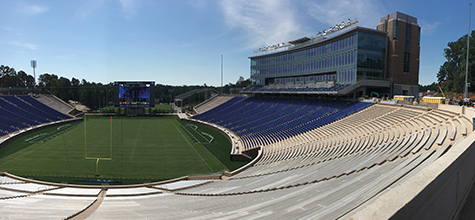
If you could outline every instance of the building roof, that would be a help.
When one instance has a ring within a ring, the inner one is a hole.
[[[295,44],[293,45],[303,43],[308,41],[311,40],[311,39],[307,37],[304,37],[293,41],[289,41],[290,44]]]
[[[404,20],[409,23],[412,23],[417,24],[417,18],[413,17],[403,13],[399,12],[396,11],[388,15],[381,17],[381,23],[392,19],[400,19]]]
[[[383,35],[387,35],[387,32],[369,28],[358,26],[356,26],[352,27],[347,28],[349,29],[343,30],[338,32],[333,35],[329,35],[317,39],[313,39],[306,37],[301,38],[293,41],[288,42],[295,45],[288,47],[285,50],[271,51],[253,56],[249,57],[250,59],[253,58],[269,56],[281,53],[287,53],[287,52],[296,50],[319,44],[323,44],[334,39],[344,36],[357,31],[361,31],[374,33]],[[309,39],[310,40],[305,40],[305,39]]]

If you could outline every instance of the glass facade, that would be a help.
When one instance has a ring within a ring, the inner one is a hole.
[[[386,40],[386,36],[378,34],[366,32],[358,32],[358,49],[357,72],[357,80],[367,79],[376,80],[385,80],[385,71]]]
[[[383,79],[384,75],[385,61],[386,35],[373,33],[362,31],[352,31],[352,33],[337,37],[299,49],[293,49],[272,54],[260,56],[251,57],[250,63],[251,79],[255,85],[264,85],[272,83],[280,83],[303,82],[334,81],[341,84],[348,84],[355,83],[357,80],[369,78],[374,79]],[[361,71],[362,77],[356,75]]]

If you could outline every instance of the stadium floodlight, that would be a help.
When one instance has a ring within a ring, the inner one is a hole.
[[[31,60],[31,67],[33,68],[34,78],[34,89],[36,89],[36,78],[35,69],[37,66],[37,61],[35,60]]]

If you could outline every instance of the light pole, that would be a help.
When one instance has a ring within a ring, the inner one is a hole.
[[[470,29],[471,11],[471,3],[469,3],[469,17],[468,28],[467,45],[466,65],[465,85],[465,89],[464,96],[465,100],[467,98],[468,84],[468,71],[469,53],[469,47],[470,33]]]
[[[221,55],[221,92],[220,90],[222,96],[223,92],[223,55]]]
[[[37,66],[37,61],[35,60],[31,60],[31,67],[33,68],[34,78],[34,89],[36,89],[36,78],[35,69]]]

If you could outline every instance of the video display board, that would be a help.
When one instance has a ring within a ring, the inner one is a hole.
[[[114,98],[115,96],[114,103],[115,107],[154,107],[154,94],[155,82],[149,81],[144,82],[130,81],[115,81],[114,84]]]

